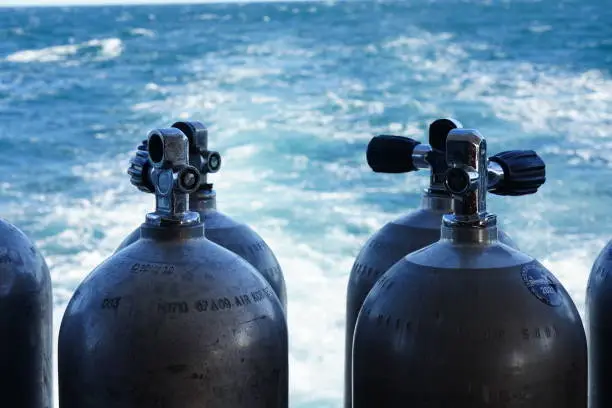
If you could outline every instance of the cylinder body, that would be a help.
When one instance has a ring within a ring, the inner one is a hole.
[[[352,354],[353,334],[358,314],[367,295],[378,279],[391,267],[398,261],[412,252],[432,244],[440,239],[440,231],[443,215],[451,212],[452,201],[450,197],[443,195],[426,194],[423,199],[420,209],[387,224],[369,239],[359,253],[353,265],[349,278],[347,292],[345,346],[345,377],[344,408],[352,408],[351,394]],[[516,249],[516,244],[502,231],[498,231],[500,241]]]
[[[445,239],[435,244],[409,255],[394,265],[375,285],[367,297],[357,320],[354,336],[353,363],[353,403],[355,408],[394,407],[514,408],[525,407],[586,408],[587,362],[586,338],[580,317],[574,304],[560,282],[539,263],[526,255],[498,242],[458,245]]]
[[[236,221],[213,208],[199,209],[200,216],[205,225],[205,236],[211,241],[233,252],[243,258],[257,269],[260,274],[267,280],[280,300],[285,312],[287,300],[285,280],[279,263],[274,254],[262,237],[247,225]],[[118,251],[140,239],[140,227],[131,233],[120,245],[117,250]]]
[[[23,408],[52,408],[53,402],[52,327],[52,289],[49,271],[44,259],[29,239],[19,229],[0,219],[0,396],[7,406]]]
[[[59,342],[59,388],[61,408],[134,408],[138,407],[189,408],[288,408],[288,345],[286,320],[280,303],[267,281],[245,260],[204,238],[202,234],[202,225],[172,229],[142,225],[142,238],[116,253],[92,272],[78,288],[68,306],[61,326]]]
[[[586,316],[589,345],[589,408],[602,408],[612,406],[612,389],[609,382],[612,377],[612,318],[610,314],[612,307],[612,278],[611,274],[612,268],[612,240],[599,254],[593,266],[588,282],[586,300]]]

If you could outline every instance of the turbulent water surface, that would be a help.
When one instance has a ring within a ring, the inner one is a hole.
[[[0,213],[35,239],[53,269],[56,335],[65,305],[81,279],[108,255],[154,206],[153,198],[132,188],[125,173],[130,153],[151,128],[167,126],[177,119],[201,120],[210,127],[211,146],[224,154],[224,168],[213,177],[223,212],[250,224],[272,245],[284,269],[288,286],[292,407],[340,407],[342,388],[344,303],[348,271],[361,244],[386,221],[417,207],[427,174],[385,176],[368,171],[363,152],[372,135],[383,131],[423,138],[428,121],[448,114],[487,135],[491,152],[514,148],[537,149],[548,163],[548,182],[535,197],[489,198],[489,207],[499,214],[501,223],[523,250],[541,260],[561,279],[582,311],[587,273],[597,253],[609,238],[612,162],[612,10],[604,0],[479,1],[473,0],[415,0],[391,2],[368,1],[172,6],[0,9]]]

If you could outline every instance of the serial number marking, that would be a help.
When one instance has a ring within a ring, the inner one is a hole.
[[[118,309],[120,303],[121,297],[115,297],[113,298],[107,298],[103,299],[102,305],[101,308],[104,309]]]
[[[164,302],[162,303],[158,303],[158,312],[165,314],[188,313],[189,311],[189,307],[187,302]]]
[[[383,274],[382,272],[372,267],[370,267],[364,264],[359,263],[355,263],[352,269],[352,273],[357,277],[364,278],[372,278],[372,277],[376,278]]]
[[[196,311],[200,312],[228,310],[238,307],[242,307],[254,303],[260,302],[267,298],[272,298],[274,295],[273,291],[268,287],[252,292],[231,297],[225,297],[214,299],[202,299],[195,302],[194,307]]]
[[[422,322],[417,328],[411,320],[405,320],[391,315],[373,312],[370,308],[364,307],[361,312],[364,318],[368,317],[370,322],[383,329],[394,330],[402,332],[401,336],[413,336],[420,332],[433,330],[441,335],[452,336],[457,339],[464,339],[468,338],[474,341],[498,342],[518,335],[525,341],[539,341],[558,337],[561,334],[559,328],[555,325],[545,325],[538,327],[514,327],[510,332],[508,328],[494,327],[488,327],[468,328],[461,326],[439,328],[432,324]],[[434,321],[439,312],[430,320]]]
[[[172,274],[175,269],[175,265],[160,264],[140,263],[136,263],[131,266],[130,271],[133,273],[142,273],[163,274]]]
[[[265,243],[262,241],[258,241],[251,245],[248,249],[252,254],[256,254],[256,253],[265,249]]]
[[[231,309],[232,305],[230,300],[227,298],[220,298],[216,300],[211,299],[209,300],[199,300],[195,302],[195,308],[198,312],[211,311],[216,311],[228,309]]]
[[[269,286],[265,288],[239,295],[227,297],[213,298],[196,300],[191,306],[186,301],[163,302],[158,303],[157,309],[159,313],[168,314],[181,314],[188,313],[193,309],[198,312],[216,312],[226,310],[231,310],[232,308],[243,307],[247,305],[260,302],[264,300],[276,296]]]
[[[553,325],[554,326],[537,327],[532,329],[524,328],[522,330],[522,336],[524,340],[536,339],[545,338],[550,338],[558,336],[558,332],[557,328]]]

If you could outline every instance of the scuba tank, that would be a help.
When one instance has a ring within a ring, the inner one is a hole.
[[[415,148],[413,139],[397,136],[380,136],[373,139],[368,146],[367,160],[373,171],[381,173],[404,173],[423,168],[431,168],[429,189],[425,190],[419,209],[388,223],[369,238],[355,259],[349,278],[347,290],[345,348],[345,387],[344,408],[352,408],[351,398],[352,348],[354,329],[358,313],[369,291],[382,274],[404,256],[439,240],[442,216],[452,211],[452,197],[444,188],[444,177],[448,168],[445,155],[447,134],[453,129],[462,128],[461,124],[453,119],[437,119],[429,125],[429,145],[419,143]],[[516,249],[516,244],[502,231],[498,230],[500,241]],[[492,162],[491,183],[495,183],[495,171],[498,163]],[[382,154],[379,160],[376,154]],[[393,143],[394,148],[387,145]],[[379,145],[382,150],[377,152]]]
[[[199,214],[187,209],[188,195],[199,189],[200,175],[198,168],[188,165],[188,139],[178,128],[153,130],[148,137],[148,157],[153,170],[147,174],[156,196],[156,211],[148,214],[140,229],[141,239],[112,255],[87,276],[77,289],[69,303],[62,321],[59,336],[59,395],[61,408],[133,408],[137,407],[190,408],[288,408],[288,342],[287,325],[281,304],[266,280],[244,259],[206,239]]]
[[[612,241],[610,241],[599,254],[592,268],[588,281],[586,297],[586,318],[589,343],[589,408],[607,408],[612,406],[612,389],[608,388],[612,374],[612,352],[609,348],[612,344],[612,322],[609,314],[612,309],[612,287],[610,283],[610,272],[612,268]]]
[[[191,211],[198,212],[202,221],[205,225],[205,235],[207,239],[235,253],[243,258],[256,268],[270,284],[286,311],[286,285],[280,265],[272,251],[263,239],[255,231],[245,224],[236,221],[216,209],[216,195],[212,184],[207,183],[206,173],[215,173],[221,168],[221,155],[217,152],[208,150],[208,131],[201,122],[192,122],[176,122],[171,126],[182,131],[189,138],[189,163],[200,170],[202,181],[199,189],[191,194],[189,200],[189,207]],[[131,160],[129,171],[132,184],[144,192],[153,193],[153,187],[147,180],[146,174],[152,170],[148,161],[147,144],[144,140]],[[116,251],[120,250],[131,244],[140,238],[140,230],[138,227],[122,242]]]
[[[52,286],[49,270],[43,257],[32,242],[17,228],[4,220],[0,219],[0,396],[8,406],[18,408],[51,408],[53,404],[52,322]]]
[[[535,193],[545,179],[545,165],[533,151],[506,152],[491,159],[500,166],[499,182],[491,189],[487,168],[486,141],[475,129],[452,129],[447,137],[445,186],[453,198],[453,213],[444,215],[440,240],[401,259],[380,278],[368,295],[358,316],[354,335],[353,358],[353,403],[355,408],[410,407],[496,408],[513,407],[585,408],[587,395],[587,354],[585,333],[577,309],[565,289],[554,276],[537,261],[527,255],[499,242],[495,215],[486,212],[487,185],[493,194],[520,195]]]

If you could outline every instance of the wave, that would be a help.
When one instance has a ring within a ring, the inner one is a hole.
[[[138,36],[151,37],[155,37],[156,33],[152,30],[147,29],[143,28],[134,28],[130,30],[130,34]]]
[[[77,44],[60,45],[40,49],[30,50],[24,50],[13,53],[5,57],[5,61],[18,63],[47,62],[53,62],[64,61],[69,57],[77,55],[81,51],[93,48],[96,54],[96,60],[105,60],[117,58],[122,54],[123,48],[123,42],[118,38],[107,38],[105,39],[95,39],[85,42]]]

